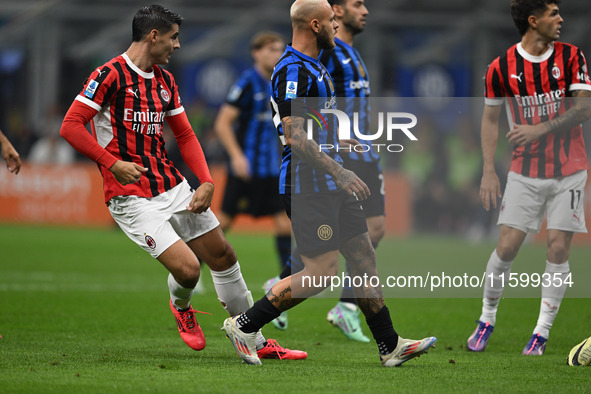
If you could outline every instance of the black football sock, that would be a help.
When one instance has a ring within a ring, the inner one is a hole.
[[[288,264],[291,252],[291,235],[279,235],[275,237],[276,242],[276,246],[280,261],[280,268],[282,271],[287,264]]]
[[[398,335],[394,329],[388,309],[385,305],[376,315],[365,319],[368,325],[378,346],[379,352],[381,354],[389,354],[395,349],[398,343]]]
[[[283,279],[287,277],[291,276],[292,267],[290,262],[288,262],[284,267],[279,277],[281,278],[279,279]]]
[[[283,270],[280,275],[280,279],[283,279],[296,273],[300,271],[305,267],[302,261],[299,253],[297,247],[294,247],[289,258],[289,262],[285,266]]]
[[[237,324],[241,331],[248,333],[253,333],[258,331],[266,324],[278,317],[281,313],[267,298],[265,295],[261,299],[254,303],[255,304],[237,319]]]

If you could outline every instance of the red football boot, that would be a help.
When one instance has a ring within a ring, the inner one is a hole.
[[[284,348],[278,344],[276,340],[272,339],[267,339],[267,343],[265,347],[257,351],[257,354],[260,359],[286,359],[295,360],[306,359],[308,355],[307,352],[298,350],[292,350]]]
[[[191,306],[186,311],[178,311],[174,306],[171,299],[170,301],[170,307],[175,317],[180,335],[184,342],[191,348],[198,351],[203,349],[206,344],[205,338],[203,332],[195,318],[195,312],[199,313],[210,314],[208,313],[194,310]]]

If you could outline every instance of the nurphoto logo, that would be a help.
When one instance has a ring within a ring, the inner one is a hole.
[[[402,132],[410,141],[418,141],[418,138],[409,130],[417,125],[417,118],[414,114],[406,112],[381,112],[377,113],[378,127],[377,131],[373,132],[367,130],[364,134],[360,129],[360,117],[359,112],[354,112],[352,121],[347,113],[337,109],[323,108],[319,113],[316,111],[308,112],[307,127],[307,135],[308,139],[313,139],[314,122],[320,129],[328,127],[323,114],[332,114],[337,117],[338,125],[338,140],[344,140],[357,139],[360,143],[356,145],[343,146],[331,144],[319,144],[319,150],[353,151],[359,153],[369,152],[372,148],[378,152],[382,150],[395,153],[402,152],[404,148],[401,144],[391,143],[393,141],[395,132]],[[380,139],[384,134],[388,143],[378,143],[370,142]]]

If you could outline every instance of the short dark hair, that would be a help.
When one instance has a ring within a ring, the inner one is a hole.
[[[277,33],[270,31],[264,31],[260,32],[253,36],[250,42],[250,50],[258,50],[262,48],[271,43],[278,42],[284,42],[282,36]]]
[[[559,5],[562,0],[511,0],[511,15],[518,30],[521,36],[525,34],[530,25],[528,19],[530,15],[540,16],[545,11],[549,4],[554,4]]]
[[[333,5],[340,5],[342,6],[348,0],[328,0],[328,1],[332,8]]]
[[[178,14],[160,5],[153,4],[142,8],[135,14],[132,24],[132,40],[135,42],[141,41],[153,28],[165,33],[172,29],[173,24],[177,24],[179,26],[182,24],[183,18]]]

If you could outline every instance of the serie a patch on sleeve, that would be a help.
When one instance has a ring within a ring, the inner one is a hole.
[[[84,92],[84,96],[85,96],[90,99],[92,99],[94,96],[99,85],[99,83],[93,79],[91,79],[87,85],[87,86]]]
[[[287,82],[286,93],[286,98],[296,98],[297,96],[297,84],[299,84],[295,81],[289,81]]]
[[[242,93],[242,89],[240,86],[236,85],[234,85],[229,92],[227,96],[227,101],[232,102],[233,102],[237,101]]]

